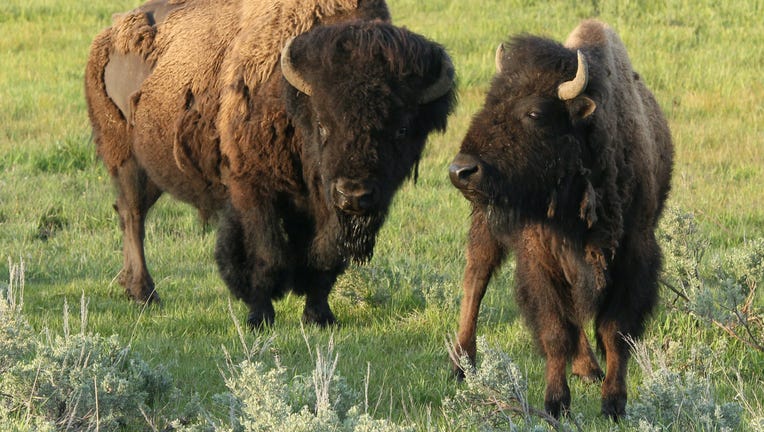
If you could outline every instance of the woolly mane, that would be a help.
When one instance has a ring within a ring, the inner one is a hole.
[[[290,49],[293,54],[294,66],[302,70],[305,79],[331,94],[322,96],[326,100],[332,100],[332,109],[342,113],[346,124],[361,126],[366,130],[383,128],[382,121],[400,108],[401,100],[413,101],[436,79],[443,66],[444,51],[442,47],[402,28],[368,21],[354,21],[337,25],[323,26],[312,31],[309,35],[295,39]],[[399,85],[394,89],[380,83],[369,80],[369,76],[393,77],[406,85]],[[445,124],[441,123],[435,125],[421,124],[425,129],[436,128],[443,131]],[[439,113],[434,116],[441,119],[445,117]],[[429,123],[420,117],[419,122]],[[396,92],[396,97],[391,98],[392,92]]]
[[[242,3],[240,12],[241,22],[246,24],[234,42],[223,73],[224,79],[229,82],[235,76],[241,73],[247,77],[247,85],[252,88],[265,81],[272,72],[280,57],[280,51],[287,40],[310,29],[319,22],[323,22],[327,17],[349,14],[358,7],[358,0],[331,0],[315,1],[293,0],[258,0]],[[239,68],[245,69],[239,72]]]

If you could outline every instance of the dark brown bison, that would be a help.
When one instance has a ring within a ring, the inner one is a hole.
[[[303,321],[326,325],[336,321],[327,300],[331,287],[350,261],[363,262],[371,258],[376,237],[395,192],[417,164],[429,132],[443,129],[454,104],[453,67],[443,48],[414,33],[390,25],[388,9],[382,0],[245,1],[241,0],[157,0],[115,18],[113,25],[98,35],[92,45],[86,72],[86,94],[97,150],[113,178],[118,195],[115,207],[119,214],[124,240],[124,263],[120,280],[129,295],[140,302],[159,299],[144,259],[144,222],[148,211],[164,191],[197,207],[202,217],[219,216],[220,224],[215,255],[221,275],[232,293],[250,307],[250,326],[274,323],[273,301],[289,290],[306,296]]]
[[[613,30],[599,21],[587,20],[574,30],[564,45],[535,36],[517,36],[496,51],[497,70],[483,108],[473,120],[459,153],[449,167],[451,181],[474,206],[463,286],[464,291],[456,350],[474,362],[476,325],[480,304],[490,278],[510,250],[516,258],[515,293],[519,307],[546,359],[545,409],[555,417],[570,408],[570,393],[566,378],[566,363],[572,362],[572,373],[590,381],[605,378],[602,387],[602,413],[615,419],[625,413],[627,361],[630,353],[625,337],[640,337],[657,297],[657,279],[662,259],[654,231],[670,188],[673,148],[667,123],[654,97],[633,70],[623,44]],[[593,316],[597,342],[606,357],[606,375],[601,371],[582,327]]]

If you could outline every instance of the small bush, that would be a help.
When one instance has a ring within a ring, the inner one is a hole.
[[[659,235],[664,250],[664,283],[673,293],[678,301],[669,302],[683,312],[688,312],[700,319],[721,328],[727,334],[755,349],[764,352],[764,312],[757,300],[757,285],[764,280],[764,239],[749,240],[739,247],[727,249],[722,256],[706,258],[704,255],[709,243],[699,232],[693,216],[675,209],[668,209],[662,220]]]
[[[356,403],[358,396],[336,370],[338,354],[334,354],[334,344],[331,338],[325,350],[315,349],[315,368],[309,376],[298,375],[291,378],[276,357],[276,367],[270,367],[260,358],[265,351],[268,343],[256,344],[257,355],[237,364],[229,361],[225,380],[228,392],[214,396],[215,400],[225,406],[229,415],[227,419],[213,421],[214,430],[224,430],[254,432],[260,431],[279,432],[354,432],[413,431],[414,427],[397,424],[391,421],[374,419]]]
[[[673,351],[651,347],[648,342],[639,342],[629,341],[632,346],[633,357],[639,366],[643,375],[642,382],[637,390],[637,398],[630,403],[628,411],[630,422],[634,423],[642,431],[733,431],[741,424],[743,408],[738,402],[719,403],[711,385],[710,375],[715,372],[713,349],[703,345],[692,348],[691,363],[684,365],[687,371],[681,372],[670,365],[671,360],[666,357]]]
[[[212,397],[228,415],[221,419],[206,411],[196,399],[180,413],[163,411],[174,406],[179,394],[165,366],[152,367],[128,346],[122,345],[117,336],[105,337],[87,332],[87,303],[82,296],[79,333],[70,333],[68,305],[64,305],[64,335],[36,334],[23,317],[23,265],[11,267],[10,283],[0,285],[0,374],[0,429],[13,431],[44,430],[88,431],[99,430],[255,431],[355,432],[414,431],[413,427],[375,419],[357,404],[358,396],[337,371],[338,354],[334,353],[333,338],[325,349],[315,348],[316,367],[310,375],[290,376],[276,357],[274,366],[263,360],[271,342],[258,339],[249,347],[239,324],[235,321],[247,358],[236,364],[226,352],[225,383],[229,391]]]
[[[83,296],[80,333],[71,334],[68,325],[68,307],[64,307],[64,335],[51,336],[47,331],[36,334],[22,315],[23,277],[23,265],[11,267],[11,282],[3,288],[0,303],[0,369],[2,376],[0,383],[0,423],[3,429],[22,430],[116,430],[122,428],[130,430],[145,430],[150,419],[158,417],[159,402],[168,400],[178,396],[171,378],[164,366],[152,367],[142,360],[139,355],[121,344],[116,336],[107,338],[86,332],[87,314]]]
[[[478,337],[477,347],[481,363],[477,368],[465,367],[464,386],[458,389],[454,397],[443,401],[443,411],[449,427],[452,431],[477,430],[486,432],[499,431],[548,431],[550,426],[555,430],[569,431],[573,428],[569,425],[558,421],[544,412],[530,405],[527,398],[527,385],[524,377],[519,368],[505,352],[488,346],[483,337]],[[460,365],[468,365],[470,360],[465,356],[460,360]]]

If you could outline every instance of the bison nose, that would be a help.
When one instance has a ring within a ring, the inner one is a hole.
[[[344,179],[338,179],[334,188],[334,200],[335,206],[346,213],[357,214],[362,214],[370,210],[376,205],[378,196],[376,188],[359,181]]]
[[[449,171],[450,179],[454,186],[461,189],[469,187],[479,180],[481,173],[479,161],[475,157],[459,153],[455,158],[449,167]]]

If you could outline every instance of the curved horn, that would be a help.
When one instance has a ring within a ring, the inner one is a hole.
[[[306,95],[311,96],[312,92],[311,86],[303,79],[294,67],[292,63],[289,50],[294,38],[293,36],[286,43],[281,52],[281,65],[282,73],[287,81],[298,90]]]
[[[558,86],[558,97],[562,100],[569,100],[574,98],[581,94],[586,87],[588,82],[588,65],[585,57],[579,49],[577,52],[578,64],[576,75],[573,80],[564,82]]]
[[[496,73],[501,73],[502,69],[502,60],[504,56],[504,47],[503,43],[500,43],[497,48],[495,54],[495,61]]]
[[[424,90],[419,99],[419,104],[425,104],[433,101],[443,96],[449,92],[453,86],[454,67],[450,58],[444,51],[443,56],[440,75],[437,81]]]

